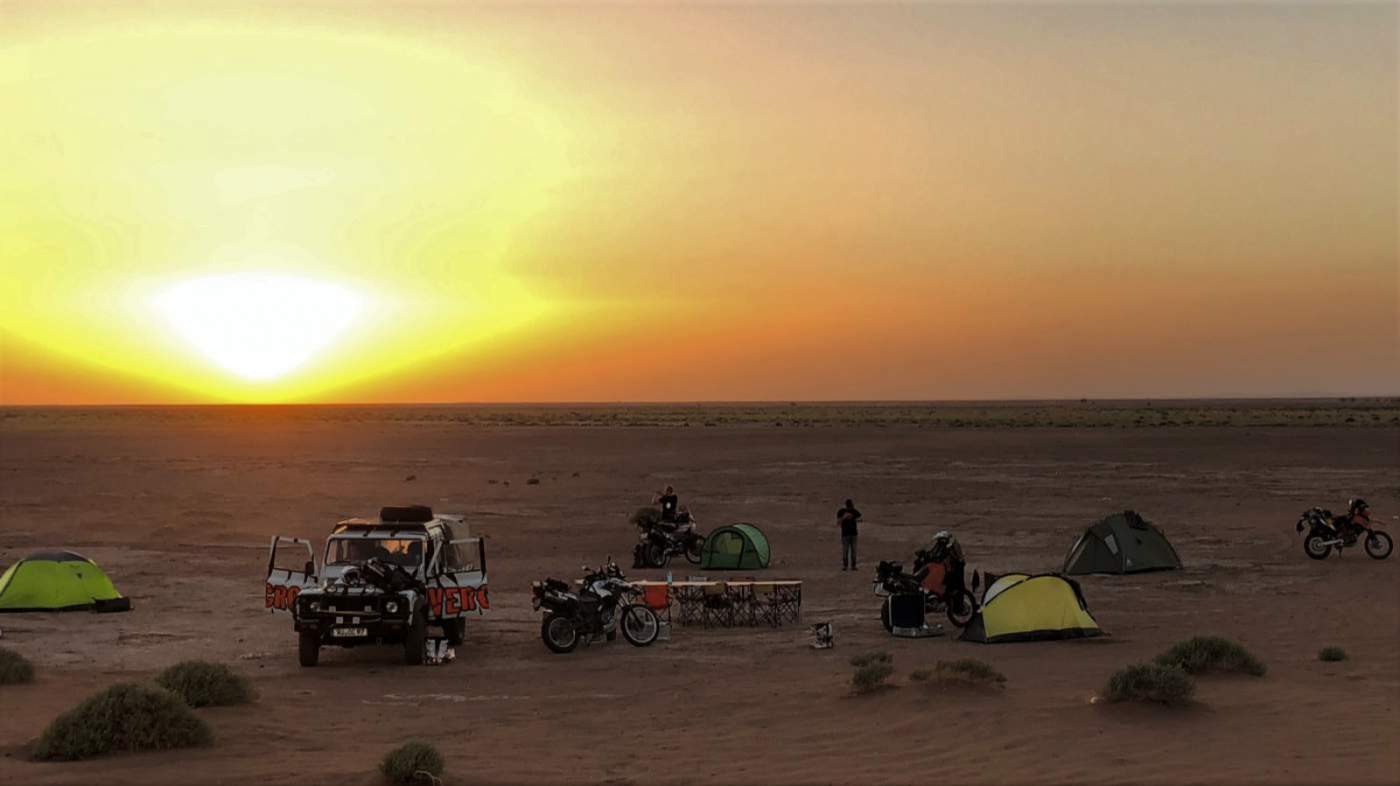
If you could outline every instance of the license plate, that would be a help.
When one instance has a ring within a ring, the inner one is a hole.
[[[346,627],[342,628],[336,628],[332,630],[332,637],[338,638],[345,637],[364,637],[368,636],[368,629],[364,627]]]

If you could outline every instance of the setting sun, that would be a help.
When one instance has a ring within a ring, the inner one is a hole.
[[[279,377],[307,362],[318,351],[335,339],[362,310],[363,297],[341,285],[281,274],[245,273],[204,277],[177,284],[165,290],[153,301],[179,336],[188,342],[212,363],[247,380],[264,380]]]

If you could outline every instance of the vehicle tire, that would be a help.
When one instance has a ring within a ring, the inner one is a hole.
[[[1322,560],[1327,558],[1333,548],[1326,543],[1326,539],[1321,533],[1311,532],[1306,536],[1303,546],[1304,550],[1308,557],[1317,560]]]
[[[414,614],[413,621],[406,632],[403,640],[404,662],[408,665],[422,665],[425,658],[425,649],[427,638],[427,615],[426,610],[420,610]]]
[[[302,631],[299,635],[299,662],[302,667],[314,667],[318,665],[319,660],[320,638],[319,633],[312,631]]]
[[[688,562],[695,565],[699,565],[701,561],[704,543],[704,537],[696,536],[686,545],[685,557]]]
[[[946,613],[950,623],[959,628],[965,627],[977,612],[971,596],[964,593],[955,596],[948,601]]]
[[[647,543],[644,549],[644,560],[649,567],[656,568],[665,567],[669,559],[664,545],[653,541]]]
[[[465,639],[466,623],[465,618],[459,618],[446,621],[443,626],[444,635],[448,643],[453,646],[459,646],[463,644]]]
[[[1374,559],[1384,559],[1388,557],[1393,549],[1393,542],[1389,535],[1383,532],[1373,531],[1368,534],[1365,541],[1364,548],[1367,554]]]
[[[660,631],[660,622],[654,611],[646,606],[636,605],[624,607],[618,624],[621,629],[624,638],[632,645],[640,647],[651,645],[657,638]]]
[[[548,649],[557,654],[565,654],[573,651],[579,643],[579,638],[577,630],[572,620],[564,616],[550,613],[544,616],[541,626],[541,637]]]
[[[890,600],[887,598],[883,600],[880,612],[880,616],[882,625],[886,631],[892,633],[893,628],[890,616]]]

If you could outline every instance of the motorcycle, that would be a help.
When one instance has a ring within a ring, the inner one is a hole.
[[[965,627],[977,612],[976,591],[980,584],[980,574],[975,570],[970,588],[965,581],[965,562],[950,558],[943,561],[936,559],[931,550],[917,550],[915,556],[913,573],[906,573],[901,562],[882,561],[877,565],[874,593],[884,598],[881,608],[881,621],[885,629],[892,632],[893,627],[890,615],[890,595],[915,593],[923,595],[926,613],[945,613],[949,621],[956,627]],[[943,568],[936,574],[934,568]]]
[[[545,611],[541,626],[541,638],[551,651],[560,654],[572,652],[580,643],[587,645],[600,636],[612,642],[619,631],[630,644],[640,647],[652,644],[660,633],[660,620],[651,608],[630,601],[643,591],[627,583],[619,567],[609,558],[604,569],[594,570],[585,565],[581,587],[577,592],[566,582],[551,578],[532,583],[533,609]]]
[[[683,555],[689,563],[699,565],[706,536],[696,530],[696,520],[683,510],[682,515],[672,528],[665,522],[638,521],[639,536],[638,557],[643,566],[655,568],[666,567],[673,556]]]
[[[1330,510],[1314,507],[1303,512],[1294,529],[1300,533],[1307,531],[1302,544],[1307,557],[1317,560],[1326,559],[1334,548],[1340,554],[1346,548],[1361,542],[1367,555],[1378,560],[1387,558],[1393,549],[1393,541],[1387,533],[1375,529],[1363,501],[1359,508],[1354,505],[1352,512],[1335,518]]]

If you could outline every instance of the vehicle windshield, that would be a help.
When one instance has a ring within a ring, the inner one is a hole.
[[[411,571],[421,568],[423,555],[423,540],[419,538],[334,538],[329,541],[326,561],[327,565],[364,563],[372,558],[395,564]]]

